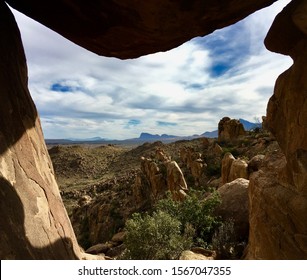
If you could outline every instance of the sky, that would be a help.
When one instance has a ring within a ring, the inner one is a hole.
[[[268,101],[273,92],[274,84],[277,76],[291,66],[292,62],[289,57],[269,52],[263,45],[264,38],[275,16],[290,0],[280,0],[271,6],[255,13],[235,24],[203,37],[197,37],[172,50],[149,55],[136,59],[123,60],[99,56],[80,47],[40,24],[15,11],[14,13],[20,29],[27,59],[29,76],[29,89],[39,112],[45,138],[50,139],[100,137],[110,139],[123,139],[136,138],[143,132],[154,134],[167,134],[185,136],[216,130],[219,120],[226,116],[237,119],[242,118],[250,121],[261,120],[261,116],[265,115]]]

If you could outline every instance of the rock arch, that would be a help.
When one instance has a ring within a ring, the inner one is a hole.
[[[0,0],[0,182],[0,207],[1,211],[0,226],[0,258],[67,259],[78,259],[82,256],[58,191],[51,162],[44,141],[37,111],[28,91],[26,62],[18,28],[12,15],[5,2]],[[279,77],[268,107],[268,124],[271,131],[276,137],[285,155],[287,163],[279,173],[279,178],[269,189],[257,183],[263,174],[254,175],[254,188],[250,188],[251,220],[250,240],[248,257],[260,259],[273,258],[307,258],[307,227],[305,222],[307,217],[307,78],[307,50],[306,31],[307,0],[293,0],[276,19],[266,39],[266,46],[271,50],[292,56],[294,62],[293,66]],[[130,58],[175,47],[196,36],[203,36],[223,27],[236,22],[255,11],[273,3],[276,0],[223,0],[219,1],[185,0],[147,0],[105,1],[101,0],[78,2],[66,0],[47,1],[31,0],[24,1],[6,0],[8,4],[59,33],[70,40],[100,55]],[[256,209],[262,209],[266,218],[271,222],[259,230],[262,221],[254,216]],[[266,208],[263,203],[275,199],[278,193],[277,204],[280,208]],[[290,203],[285,218],[277,213],[286,201]],[[288,238],[279,238],[282,232]]]

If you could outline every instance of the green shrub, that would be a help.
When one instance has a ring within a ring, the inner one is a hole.
[[[181,252],[191,247],[192,241],[192,231],[187,226],[187,230],[182,234],[181,229],[181,222],[169,214],[161,211],[155,211],[152,215],[146,214],[142,215],[138,213],[134,214],[126,223],[126,237],[125,239],[126,251],[123,259],[136,259],[140,260],[161,259],[178,259]]]
[[[220,225],[218,218],[214,214],[215,207],[221,202],[217,193],[213,193],[209,198],[205,199],[201,199],[201,192],[191,191],[190,195],[186,197],[184,201],[181,202],[172,200],[173,199],[169,196],[165,199],[160,200],[156,205],[156,209],[167,213],[177,220],[181,222],[181,232],[183,232],[187,225],[191,225],[195,231],[194,241],[194,245],[206,246],[209,242],[210,243],[215,230]]]
[[[208,164],[208,166],[206,168],[206,174],[211,177],[213,176],[217,176],[220,177],[221,175],[221,165],[219,161],[218,163],[212,164]]]

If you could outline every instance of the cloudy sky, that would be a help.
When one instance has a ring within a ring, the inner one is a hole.
[[[276,14],[290,1],[281,0],[268,8],[261,10],[236,24],[202,38],[196,38],[168,52],[154,54],[131,60],[121,60],[114,58],[100,57],[74,44],[52,31],[19,13],[14,11],[22,36],[28,62],[30,91],[40,114],[45,138],[86,138],[98,136],[111,139],[124,139],[138,137],[141,132],[156,134],[166,133],[182,136],[199,134],[216,129],[218,122],[222,117],[241,118],[252,121],[266,114],[266,105],[273,91],[274,83],[278,75],[291,66],[291,61],[288,57],[268,52],[263,45],[263,40]]]

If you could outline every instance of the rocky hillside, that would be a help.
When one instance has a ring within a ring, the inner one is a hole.
[[[218,214],[226,219],[233,218],[237,220],[235,227],[242,239],[246,240],[248,236],[248,197],[247,193],[248,181],[251,174],[259,169],[266,154],[280,149],[277,144],[267,133],[248,132],[235,135],[227,133],[227,129],[234,126],[232,121],[230,126],[224,125],[222,140],[203,138],[181,141],[165,144],[159,141],[152,143],[146,143],[137,147],[130,147],[109,145],[97,146],[82,145],[76,146],[58,146],[50,147],[49,152],[52,159],[64,202],[69,214],[76,234],[80,244],[86,249],[96,244],[104,244],[104,250],[110,250],[109,256],[114,257],[114,247],[116,243],[110,241],[114,235],[122,231],[126,220],[135,212],[150,210],[157,200],[164,197],[167,191],[171,192],[174,200],[183,200],[191,188],[208,192],[216,188],[224,198]],[[227,135],[232,135],[228,140]]]

